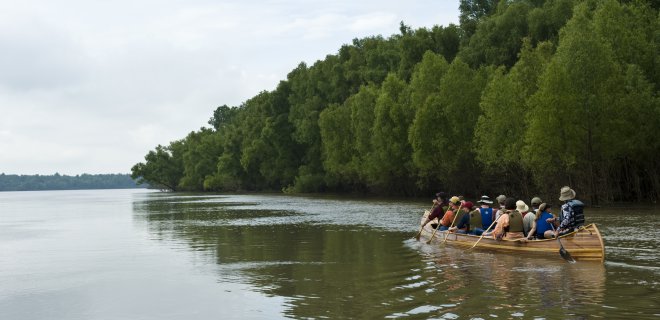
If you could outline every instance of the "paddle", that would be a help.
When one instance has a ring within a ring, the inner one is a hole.
[[[420,229],[416,236],[415,237],[416,241],[419,241],[420,239],[420,237],[424,227],[424,223],[420,228]],[[436,206],[435,204],[434,204],[429,211],[432,212],[433,210]]]
[[[454,215],[454,218],[449,228],[453,227],[456,220],[461,209],[463,204],[461,202],[461,204]],[[442,243],[445,243],[447,239],[450,232],[448,229],[444,239]]]
[[[564,248],[560,240],[560,237],[558,233],[556,235],[560,248],[559,252],[562,258],[571,263],[575,263],[576,262],[572,257],[568,251]],[[552,224],[551,223],[551,228],[555,231],[554,225]]]
[[[437,219],[439,220],[438,223],[437,227],[435,228],[433,233],[432,234],[431,238],[425,243],[430,244],[435,235],[437,231],[440,227],[441,225],[440,220],[442,219]],[[449,206],[447,210],[444,214],[446,215],[451,209],[451,206]]]
[[[477,245],[485,235],[496,223],[499,218],[497,219],[491,223],[491,225],[483,232],[481,236],[470,249],[471,249],[477,246]]]

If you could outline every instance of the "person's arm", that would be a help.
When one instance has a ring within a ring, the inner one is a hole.
[[[558,228],[556,229],[559,230],[557,231],[566,229],[569,225],[569,224],[573,217],[574,213],[574,212],[571,206],[567,206],[567,211],[566,211],[562,220]]]
[[[536,232],[537,224],[536,219],[535,219],[533,220],[532,221],[532,226],[528,233],[527,238],[529,240],[533,239],[534,236]]]

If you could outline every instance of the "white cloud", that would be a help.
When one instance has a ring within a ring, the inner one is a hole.
[[[458,21],[457,1],[361,1],[303,1],[281,0],[212,1],[208,0],[174,1],[143,0],[139,1],[24,0],[0,2],[0,87],[0,172],[26,174],[129,172],[130,167],[158,144],[166,144],[206,125],[215,107],[225,104],[237,105],[263,90],[273,90],[301,60],[311,64],[356,38],[379,34],[386,37],[398,32],[400,20],[416,28]]]

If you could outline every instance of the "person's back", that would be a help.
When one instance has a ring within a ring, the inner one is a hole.
[[[538,209],[539,213],[537,218],[535,217],[536,228],[535,231],[535,237],[538,239],[545,239],[552,238],[551,234],[553,230],[553,226],[547,220],[553,220],[554,216],[550,211],[549,213],[550,207],[542,203],[542,206]]]
[[[567,186],[561,188],[559,201],[565,201],[561,208],[560,224],[557,231],[561,235],[569,233],[584,225],[585,220],[583,211],[584,205],[581,201],[575,199],[576,194],[574,190]]]

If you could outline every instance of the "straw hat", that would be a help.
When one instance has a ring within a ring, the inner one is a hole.
[[[568,186],[563,186],[560,191],[560,195],[559,200],[561,201],[565,201],[570,200],[575,198],[576,194],[576,192]]]
[[[529,208],[527,204],[525,204],[525,202],[521,200],[518,200],[516,203],[516,210],[518,210],[520,212],[524,212],[529,211]]]

